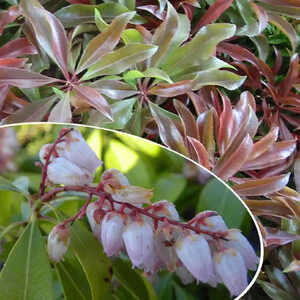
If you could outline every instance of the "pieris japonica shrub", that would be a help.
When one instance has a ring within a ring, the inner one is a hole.
[[[116,293],[120,283],[110,284],[120,279],[120,270],[126,266],[124,277],[132,271],[148,282],[155,283],[163,273],[174,274],[184,288],[186,285],[203,286],[213,288],[223,287],[231,297],[239,296],[245,290],[258,267],[259,257],[245,235],[238,228],[230,228],[218,211],[205,210],[198,213],[189,220],[183,221],[174,203],[164,199],[154,199],[155,189],[132,184],[126,175],[116,168],[105,168],[105,164],[97,156],[78,130],[64,127],[55,141],[45,144],[40,148],[38,165],[41,169],[41,180],[38,193],[30,198],[32,212],[31,221],[15,245],[16,250],[23,240],[27,249],[31,249],[29,243],[38,243],[43,248],[43,240],[36,224],[49,233],[47,237],[47,255],[39,255],[37,259],[49,260],[57,272],[66,295],[70,296],[70,290],[65,291],[68,287],[67,281],[71,279],[78,286],[73,293],[76,300],[84,284],[78,278],[86,276],[92,295],[86,299],[99,299],[94,295],[100,295],[104,282],[106,293]],[[87,200],[70,218],[56,208],[57,202],[64,193],[70,193]],[[0,291],[8,294],[14,289],[3,286],[8,277],[14,280],[14,275],[9,273],[10,262],[17,251],[13,249],[0,276]],[[34,264],[35,253],[29,252],[28,264]],[[74,259],[84,266],[83,270],[73,268]],[[49,273],[48,277],[43,275],[40,284],[50,284]],[[53,211],[56,219],[41,212],[46,209]],[[127,263],[117,270],[114,264],[130,262],[129,268]],[[54,223],[54,226],[43,227],[43,221]],[[93,247],[97,249],[96,253],[101,256],[94,256]]]

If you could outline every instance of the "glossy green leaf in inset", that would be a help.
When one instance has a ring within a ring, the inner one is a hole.
[[[145,277],[141,275],[131,267],[130,263],[124,261],[120,259],[116,259],[113,263],[113,272],[115,277],[121,284],[135,299],[152,300],[157,300],[157,297],[153,288],[151,284]]]
[[[35,221],[32,221],[32,223],[28,224],[24,231],[12,249],[8,257],[3,269],[0,274],[0,300],[38,300],[45,299],[49,300],[54,299],[52,283],[52,273],[49,262],[44,241],[44,240]]]
[[[111,274],[110,270],[111,264],[110,260],[108,258],[104,253],[102,248],[99,242],[90,231],[85,228],[82,224],[77,222],[72,225],[71,230],[71,242],[70,246],[75,254],[83,269],[89,283],[91,291],[92,296],[92,300],[105,300],[105,293],[110,289]]]
[[[197,211],[210,210],[216,211],[223,217],[225,222],[229,228],[240,228],[243,222],[244,218],[247,214],[247,212],[238,197],[233,194],[233,193],[225,184],[218,180],[213,178],[206,184],[200,194],[197,207]]]
[[[85,50],[79,62],[76,73],[79,73],[100,60],[100,58],[115,48],[120,38],[121,34],[130,20],[134,16],[134,12],[129,13],[125,13],[115,18],[111,24],[105,30],[90,41]]]
[[[182,177],[184,176],[180,174],[170,173],[164,173],[166,174],[161,174],[157,179],[154,186],[154,201],[158,201],[163,199],[167,200],[171,202],[175,202],[184,190],[186,186],[187,182],[186,178]]]
[[[91,293],[88,281],[82,268],[80,264],[76,258],[71,258],[66,257],[63,261],[59,262],[55,265],[64,293],[65,300],[91,300]]]
[[[113,75],[118,74],[123,72],[131,66],[143,61],[151,57],[157,50],[157,46],[142,44],[132,43],[117,50],[113,52],[109,53],[102,57],[100,61],[89,68],[87,72],[83,77],[82,80],[86,80],[94,78],[103,75]]]

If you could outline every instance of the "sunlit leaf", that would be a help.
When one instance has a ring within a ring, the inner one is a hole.
[[[128,23],[135,13],[131,12],[132,13],[125,13],[115,18],[111,24],[105,30],[90,41],[83,54],[81,58],[77,67],[77,73],[79,73],[90,66],[98,62],[100,58],[115,48],[120,38],[122,32]]]
[[[28,19],[34,30],[37,39],[40,45],[44,50],[51,58],[61,69],[65,77],[65,78],[69,78],[68,71],[67,54],[68,56],[68,43],[66,34],[63,26],[57,18],[52,14],[48,11],[43,8],[37,0],[23,0],[21,3],[21,7],[23,15]]]
[[[10,254],[0,275],[0,292],[2,299],[20,299],[29,300],[50,299],[54,299],[52,285],[52,274],[43,238],[35,221],[26,226],[26,228],[23,233],[14,246]]]

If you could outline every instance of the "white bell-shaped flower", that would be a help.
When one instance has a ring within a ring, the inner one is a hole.
[[[73,130],[64,137],[65,141],[60,143],[55,147],[60,157],[62,157],[75,164],[79,167],[88,170],[93,175],[96,170],[102,163],[98,158],[95,153],[90,147],[82,136],[78,130]]]
[[[247,269],[254,270],[258,269],[257,268],[257,264],[259,263],[259,259],[256,254],[252,246],[244,235],[237,229],[230,229],[226,237],[229,241],[225,243],[227,248],[233,248],[239,252],[242,256],[245,262]]]
[[[163,228],[162,226],[158,226],[160,227],[156,230],[155,235],[154,244],[156,252],[161,262],[163,262],[169,271],[174,271],[176,267],[178,262],[178,258],[176,253],[175,244],[178,239],[182,234],[182,230],[179,228],[174,226],[170,226],[170,230],[169,228]]]
[[[48,167],[48,173],[47,171],[48,178],[51,182],[55,184],[72,185],[80,185],[80,186],[88,184],[93,181],[93,176],[90,172],[85,169],[81,168],[69,161],[62,157],[58,157],[51,162]]]
[[[66,252],[69,246],[70,240],[70,233],[68,228],[66,227],[57,226],[52,229],[52,230],[48,236],[48,240],[47,247],[49,256],[51,261],[55,263],[61,260]]]
[[[176,246],[176,252],[179,258],[183,264],[195,278],[199,281],[206,283],[214,276],[213,271],[213,265],[211,253],[210,248],[205,238],[200,235],[196,234],[191,234],[177,241]]]
[[[215,269],[217,274],[222,280],[226,287],[229,289],[231,296],[237,296],[241,294],[246,288],[248,284],[247,279],[247,269],[245,265],[244,260],[240,253],[235,250],[231,248],[227,248],[215,253],[214,258]]]
[[[228,228],[222,217],[220,215],[216,215],[214,216],[210,216],[205,218],[204,220],[204,224],[200,224],[200,229],[209,231],[214,232],[222,232],[227,231]],[[205,211],[205,212],[198,213],[196,217],[201,218],[201,216],[206,214],[211,211]]]
[[[128,255],[133,265],[137,267],[142,267],[146,260],[148,260],[153,253],[153,228],[149,223],[142,220],[138,220],[140,221],[135,221],[126,226],[123,233],[123,239],[126,249]]]
[[[122,236],[124,225],[124,219],[119,213],[113,212],[111,212],[106,214],[102,222],[101,235],[101,239],[104,251],[108,256],[112,256],[117,255],[119,254],[123,247],[123,243]]]

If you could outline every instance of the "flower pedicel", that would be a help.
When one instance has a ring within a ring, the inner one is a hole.
[[[238,229],[228,229],[222,217],[213,211],[205,211],[198,214],[188,222],[180,222],[178,213],[173,203],[164,200],[151,204],[153,191],[148,189],[131,185],[126,176],[116,169],[110,169],[103,172],[100,183],[96,186],[92,183],[95,172],[101,162],[77,130],[63,129],[55,143],[43,146],[40,151],[40,159],[43,166],[43,179],[41,185],[41,198],[43,202],[49,201],[58,193],[66,191],[78,191],[87,193],[89,197],[86,203],[75,216],[65,220],[60,224],[54,227],[48,237],[48,250],[50,258],[54,262],[60,261],[67,250],[70,241],[68,224],[86,215],[92,231],[97,239],[101,242],[105,253],[109,256],[118,256],[122,252],[127,254],[134,267],[142,269],[148,274],[153,275],[164,268],[177,274],[185,285],[194,281],[206,283],[214,287],[219,283],[223,283],[229,290],[232,296],[237,296],[248,286],[247,269],[256,270],[259,259],[251,245]],[[46,183],[63,185],[46,192]]]

